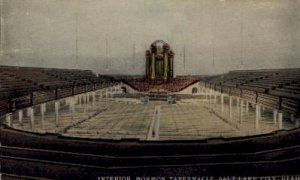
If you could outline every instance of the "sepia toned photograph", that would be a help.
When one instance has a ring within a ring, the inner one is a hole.
[[[0,180],[81,179],[109,180],[300,180],[300,0],[27,0],[0,0]]]

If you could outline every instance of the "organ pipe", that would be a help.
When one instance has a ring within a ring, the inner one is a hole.
[[[168,76],[168,54],[166,53],[164,53],[164,80],[167,80]]]
[[[151,79],[153,79],[154,81],[155,77],[155,63],[156,65],[155,60],[155,55],[152,51],[151,58],[151,68],[152,66],[151,71]]]

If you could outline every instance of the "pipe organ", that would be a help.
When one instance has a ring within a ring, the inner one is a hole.
[[[150,48],[151,49],[146,51],[146,77],[153,80],[158,79],[163,79],[165,80],[172,79],[174,75],[174,53],[170,48],[168,44],[161,40],[157,40],[151,44]]]

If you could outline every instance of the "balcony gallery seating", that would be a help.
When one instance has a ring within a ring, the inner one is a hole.
[[[92,71],[88,70],[62,69],[48,68],[26,67],[4,66],[0,66],[0,111],[2,115],[8,112],[17,109],[12,109],[12,103],[14,106],[14,108],[21,108],[44,102],[50,101],[59,98],[61,98],[84,92],[93,90],[96,87],[100,88],[104,86],[102,83]]]
[[[279,109],[291,114],[300,115],[299,105],[300,103],[300,69],[271,69],[269,70],[248,70],[232,71],[227,74],[212,77],[206,80],[206,86],[213,87],[221,86],[222,92],[230,92],[229,90],[225,91],[227,87],[232,91],[235,87],[241,90],[241,94],[240,96],[249,100],[255,102]]]

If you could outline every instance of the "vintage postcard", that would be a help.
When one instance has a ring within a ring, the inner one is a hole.
[[[84,179],[107,180],[265,180],[273,179],[292,180],[300,179],[300,0],[76,0],[0,0],[0,179]]]

